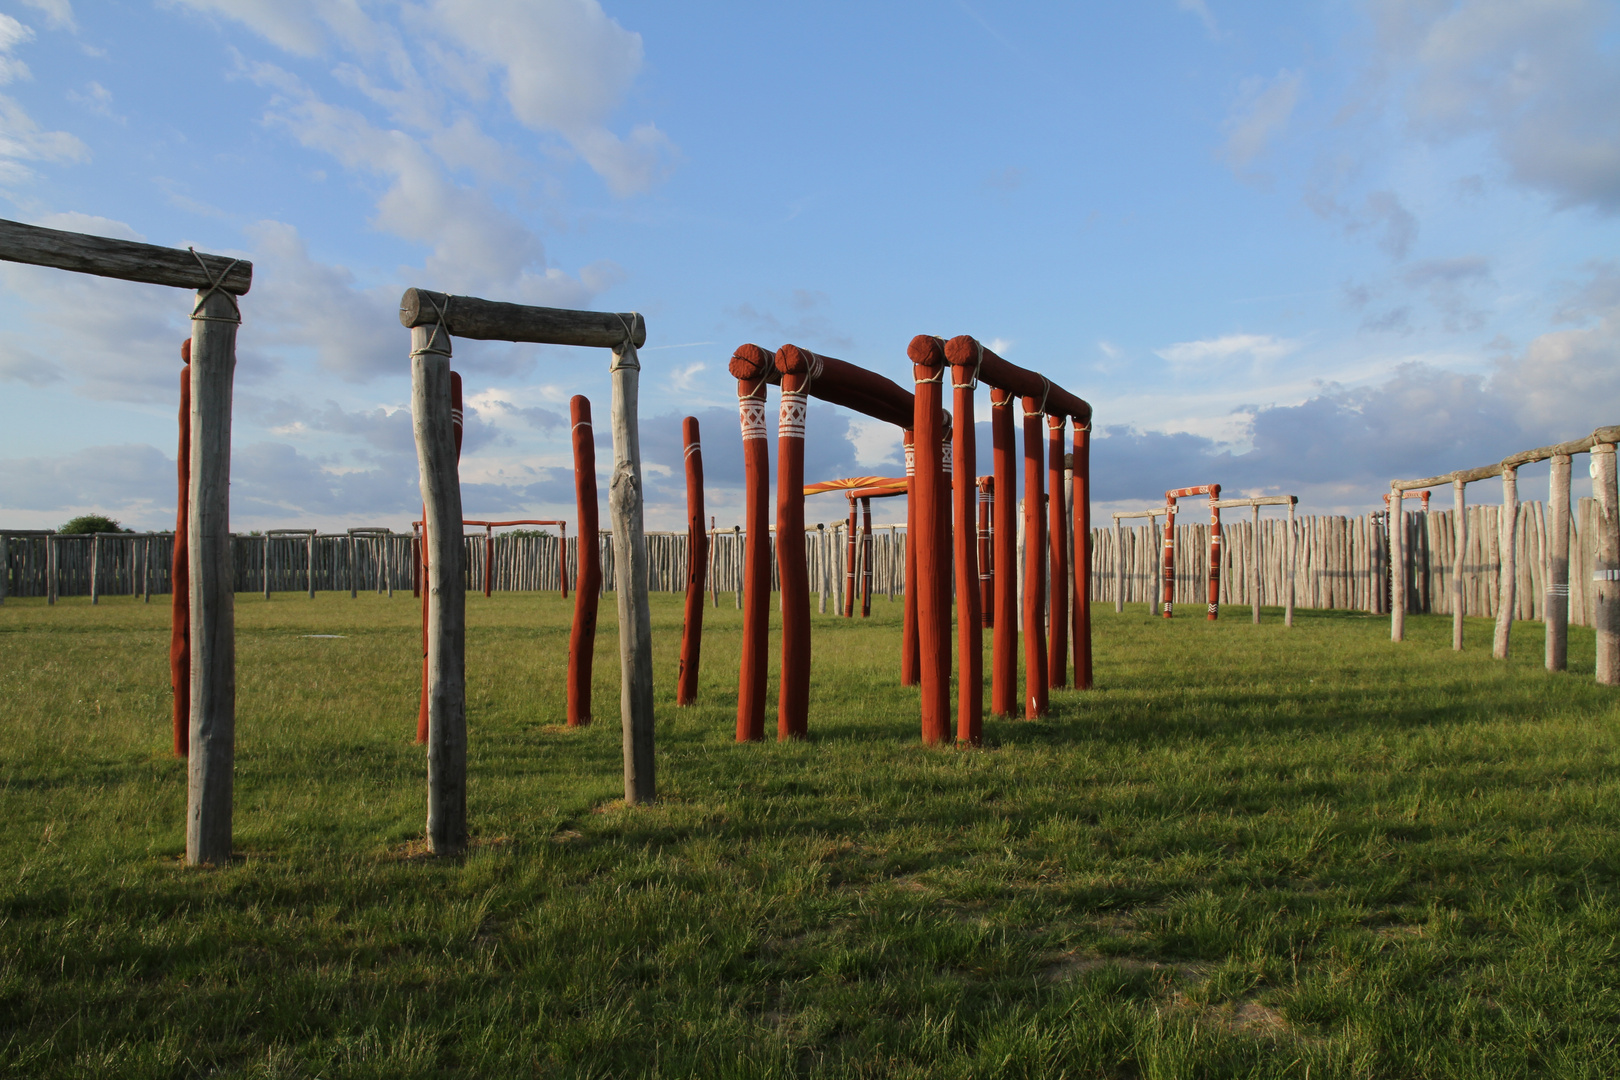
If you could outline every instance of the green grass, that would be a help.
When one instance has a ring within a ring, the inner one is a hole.
[[[700,707],[672,707],[680,598],[655,595],[660,804],[622,808],[613,596],[602,607],[593,728],[561,728],[568,608],[554,595],[470,597],[468,641],[472,854],[458,862],[421,857],[425,756],[414,744],[419,630],[410,597],[238,597],[237,863],[221,871],[183,867],[184,766],[169,756],[165,605],[7,600],[0,614],[0,1066],[14,1076],[1121,1077],[1607,1077],[1620,1073],[1618,696],[1592,683],[1592,634],[1572,630],[1570,675],[1540,671],[1540,626],[1520,623],[1511,662],[1492,662],[1486,622],[1470,622],[1471,651],[1453,655],[1445,618],[1412,618],[1407,644],[1391,645],[1383,619],[1302,611],[1297,628],[1249,625],[1246,609],[1218,623],[1097,612],[1097,692],[1055,692],[1050,720],[988,723],[983,751],[920,748],[915,694],[898,687],[898,605],[880,601],[867,623],[817,615],[810,742],[737,747],[732,741],[739,613],[709,608]]]

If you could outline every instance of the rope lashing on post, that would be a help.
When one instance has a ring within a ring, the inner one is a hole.
[[[623,346],[614,348],[612,352],[613,359],[609,369],[610,373],[621,370],[640,370],[639,358],[632,362],[626,360],[626,356],[636,356],[633,325],[639,318],[639,312],[631,312],[631,323],[627,323],[622,313],[613,313],[625,331]]]
[[[983,361],[984,350],[982,344],[975,341],[977,347],[974,368],[969,382],[964,384],[955,382],[951,384],[953,389],[976,390],[979,384],[979,377]]]
[[[419,349],[413,349],[409,356],[413,358],[422,355],[432,354],[451,355],[451,345],[447,339],[442,349],[437,347],[440,332],[447,338],[451,336],[448,326],[448,314],[453,302],[453,296],[447,295],[442,306],[438,303],[438,299],[428,292],[427,296],[434,309],[437,318],[433,325],[434,329],[426,344]]]
[[[187,248],[210,283],[206,291],[201,289],[190,318],[208,321],[218,321],[238,324],[242,321],[237,297],[229,291],[224,289],[223,282],[230,272],[241,262],[241,258],[233,259],[217,277],[212,274],[193,246]],[[206,302],[216,292],[222,292],[229,301],[234,317],[230,318],[200,314]]]

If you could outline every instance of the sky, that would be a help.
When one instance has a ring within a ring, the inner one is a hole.
[[[1152,505],[1168,487],[1220,482],[1227,494],[1298,494],[1303,513],[1366,513],[1393,478],[1434,475],[1620,423],[1620,4],[1595,0],[1340,0],[1279,4],[1189,0],[993,3],[988,0],[674,4],[635,0],[0,0],[0,217],[252,259],[255,283],[243,300],[233,418],[232,528],[407,526],[421,504],[409,415],[409,338],[395,311],[408,286],[519,302],[643,313],[641,418],[650,529],[682,527],[681,416],[701,420],[709,510],[723,527],[741,520],[741,446],[728,358],[739,344],[796,344],[911,382],[905,347],[915,333],[971,334],[1094,404],[1094,513]],[[54,528],[79,513],[103,512],[136,529],[173,527],[178,370],[192,297],[177,290],[0,263],[0,528]],[[567,401],[582,393],[607,416],[608,352],[456,340],[469,408],[461,475],[467,515],[575,519]],[[899,433],[829,405],[811,407],[806,478],[899,473]],[[839,519],[842,499],[823,495],[808,506],[809,521]],[[1522,472],[1522,497],[1544,498],[1545,465]],[[902,521],[898,499],[876,517]]]

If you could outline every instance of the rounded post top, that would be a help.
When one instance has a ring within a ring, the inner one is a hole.
[[[941,368],[946,364],[946,353],[945,342],[939,337],[932,335],[916,335],[908,345],[907,354],[915,366],[933,370]]]
[[[762,378],[775,385],[780,382],[780,376],[775,366],[775,354],[751,343],[737,348],[727,366],[732,376],[740,380],[757,380]]]

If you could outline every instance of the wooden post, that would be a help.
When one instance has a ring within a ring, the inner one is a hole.
[[[314,601],[316,592],[315,577],[316,564],[315,553],[317,530],[312,529],[308,531],[307,548],[307,576],[308,598]]]
[[[1116,614],[1123,614],[1125,601],[1126,579],[1126,559],[1124,545],[1124,533],[1121,522],[1121,517],[1113,516],[1116,560],[1116,589],[1115,608]],[[1150,517],[1150,529],[1152,521]]]
[[[1294,624],[1294,613],[1296,598],[1297,563],[1298,555],[1298,540],[1296,520],[1296,500],[1291,499],[1288,505],[1286,552],[1287,572],[1284,625],[1291,628]]]
[[[862,522],[860,546],[861,570],[861,596],[862,606],[861,615],[863,619],[870,618],[873,586],[873,565],[874,545],[872,527],[871,502],[870,498],[860,499],[862,514]]]
[[[996,594],[992,641],[991,711],[994,715],[1008,717],[1015,715],[1018,701],[1017,676],[1018,635],[1019,631],[1017,543],[1018,519],[1017,474],[1014,465],[1017,450],[1013,414],[1015,396],[1009,391],[993,387],[990,394],[993,459],[993,480],[996,498],[993,529],[996,539],[993,555]]]
[[[707,534],[704,528],[704,503],[702,459],[699,422],[695,417],[685,417],[682,422],[688,523],[687,574],[685,609],[678,669],[676,706],[693,705],[697,699],[708,552]]]
[[[271,538],[268,532],[263,535],[262,550],[263,565],[262,572],[263,598],[268,602],[271,593],[270,570]]]
[[[1094,688],[1091,609],[1092,555],[1089,440],[1091,423],[1075,421],[1072,460],[1074,617],[1073,635],[1075,682],[1076,689],[1089,690]]]
[[[614,464],[609,493],[609,509],[612,516],[621,658],[621,716],[624,744],[624,787],[626,805],[650,804],[656,796],[654,745],[653,676],[647,555],[643,527],[643,482],[639,446],[639,363],[633,329],[627,326],[625,338],[614,348],[611,373]]]
[[[848,496],[849,511],[846,533],[844,617],[853,619],[855,600],[857,595],[859,518],[857,502],[852,490]]]
[[[1404,503],[1402,490],[1392,485],[1389,504],[1387,532],[1389,537],[1390,565],[1389,573],[1390,589],[1391,639],[1398,642],[1404,640],[1404,620],[1406,603],[1405,541],[1404,530]]]
[[[1615,446],[1611,443],[1597,443],[1591,448],[1590,470],[1595,503],[1594,584],[1594,625],[1596,632],[1596,682],[1605,685],[1620,685],[1620,495],[1617,491],[1616,458]]]
[[[1046,418],[1049,499],[1045,508],[1049,550],[1047,687],[1052,688],[1067,688],[1068,682],[1070,595],[1069,567],[1070,545],[1068,514],[1065,496],[1071,486],[1065,483],[1066,416],[1048,414]]]
[[[1207,621],[1216,621],[1218,617],[1220,576],[1224,557],[1219,504],[1220,484],[1211,484],[1209,488],[1211,518],[1209,539],[1208,600]]]
[[[183,365],[180,378],[177,466],[178,487],[176,524],[171,563],[171,628],[169,657],[173,703],[173,746],[176,757],[187,757],[190,732],[191,681],[189,520],[191,453],[191,341],[188,337],[181,345]],[[52,580],[53,592],[55,576],[53,566]]]
[[[980,571],[980,559],[988,542],[979,490],[975,480],[976,444],[974,425],[978,365],[965,355],[950,367],[953,392],[953,461],[961,471],[950,492],[954,518],[954,558],[958,653],[957,662],[957,742],[972,746],[981,746],[983,721],[983,626],[981,612],[983,577]]]
[[[570,399],[571,430],[578,523],[576,582],[573,617],[569,643],[567,689],[567,727],[579,727],[592,721],[592,676],[597,618],[602,579],[599,537],[599,515],[591,408],[587,397],[576,395]]]
[[[993,561],[994,539],[992,525],[994,499],[993,476],[977,477],[977,558],[979,570],[980,621],[983,628],[994,628],[994,584]]]
[[[91,535],[91,553],[89,582],[90,592],[90,601],[91,605],[97,605],[99,600],[100,556],[102,545],[102,534],[98,532]]]
[[[941,418],[943,377],[945,362],[943,342],[933,336],[917,335],[908,346],[914,377],[914,473],[910,490],[917,503],[914,521],[921,534],[915,546],[917,561],[917,619],[919,651],[921,736],[925,746],[944,743],[949,735],[950,701],[950,614],[945,586],[949,537],[942,534],[942,500],[948,498],[939,451],[944,435]],[[939,611],[943,599],[947,610]]]
[[[346,536],[346,545],[348,568],[348,579],[350,587],[351,599],[357,598],[357,575],[356,536],[350,531]],[[458,523],[457,530],[458,537],[461,533],[461,528]]]
[[[1162,563],[1162,596],[1161,600],[1162,618],[1169,619],[1173,617],[1175,593],[1175,525],[1177,502],[1174,497],[1168,497],[1165,511],[1166,521],[1163,538]]]
[[[1465,497],[1466,481],[1454,475],[1452,482],[1454,498],[1454,547],[1452,583],[1453,615],[1453,647],[1455,651],[1463,650],[1464,634],[1465,600],[1464,586],[1467,544],[1467,521]]]
[[[1257,503],[1252,506],[1251,522],[1250,579],[1252,622],[1257,625],[1261,623],[1261,532],[1260,507]]]
[[[906,552],[901,659],[901,685],[906,686],[919,686],[921,678],[917,625],[917,594],[918,590],[916,548],[918,530],[916,512],[915,481],[915,449],[914,432],[910,429],[903,429],[903,447],[906,479],[908,488],[906,514]]]
[[[768,384],[778,380],[773,354],[751,344],[737,349],[728,368],[738,382],[738,397],[745,470],[745,519],[746,531],[742,591],[745,600],[739,676],[736,741],[763,741],[767,677],[771,547],[769,537],[769,442],[765,415]]]
[[[421,553],[421,574],[424,580],[424,589],[421,595],[422,658],[422,678],[418,721],[417,744],[428,745],[430,736],[431,673],[430,668],[430,612],[432,596],[427,507],[424,501]],[[457,465],[457,495],[459,501],[459,458],[463,434],[463,395],[461,374],[451,371],[449,375],[451,427]],[[457,565],[461,566],[462,596],[463,630],[464,634],[465,570],[465,543],[462,537],[461,519],[458,515],[456,527],[457,541]],[[445,348],[449,348],[449,335],[445,334]],[[334,578],[337,558],[334,552]]]
[[[1502,471],[1503,497],[1499,536],[1500,556],[1500,573],[1498,595],[1498,609],[1493,646],[1493,656],[1497,659],[1506,659],[1509,654],[1511,628],[1516,612],[1517,563],[1516,536],[1519,507],[1516,485],[1516,467],[1504,467]]]
[[[483,591],[486,598],[491,598],[493,589],[493,527],[486,524],[485,528],[486,532],[484,547],[484,587]]]
[[[1551,535],[1547,563],[1548,575],[1544,604],[1545,638],[1545,666],[1548,671],[1567,671],[1567,642],[1570,584],[1570,492],[1572,457],[1567,454],[1556,454],[1551,459],[1548,514]]]
[[[9,569],[9,538],[6,533],[0,532],[0,605],[4,604],[8,589]]]
[[[735,604],[737,610],[743,610],[744,582],[743,568],[741,564],[743,548],[742,529],[740,525],[735,525],[733,529],[733,535],[731,548],[733,569],[735,584]]]
[[[199,290],[192,323],[188,546],[191,642],[187,828],[186,855],[188,864],[225,863],[231,855],[235,717],[234,588],[229,511],[231,424],[236,331],[240,321],[234,296],[218,289]]]
[[[427,554],[428,644],[427,658],[428,750],[428,798],[427,835],[432,853],[453,856],[464,851],[467,843],[466,796],[465,653],[465,543],[455,435],[451,404],[451,334],[432,323],[412,328],[412,408],[424,513],[424,550]]]
[[[811,351],[786,344],[775,352],[774,367],[781,377],[778,434],[776,549],[782,617],[781,667],[778,706],[778,740],[801,739],[807,737],[811,652],[811,631],[804,531],[804,473],[805,429],[810,386],[821,371],[821,358]]]
[[[53,534],[46,537],[47,589],[47,606],[55,605],[58,595],[58,574],[59,552],[58,537]],[[189,702],[189,695],[177,687],[174,692],[179,696],[185,696]],[[189,684],[189,674],[186,682],[183,686]]]
[[[1025,672],[1025,719],[1036,719],[1048,713],[1045,622],[1046,580],[1046,519],[1044,454],[1041,437],[1042,399],[1026,396],[1023,400],[1023,459],[1024,463],[1025,587],[1023,621]]]

